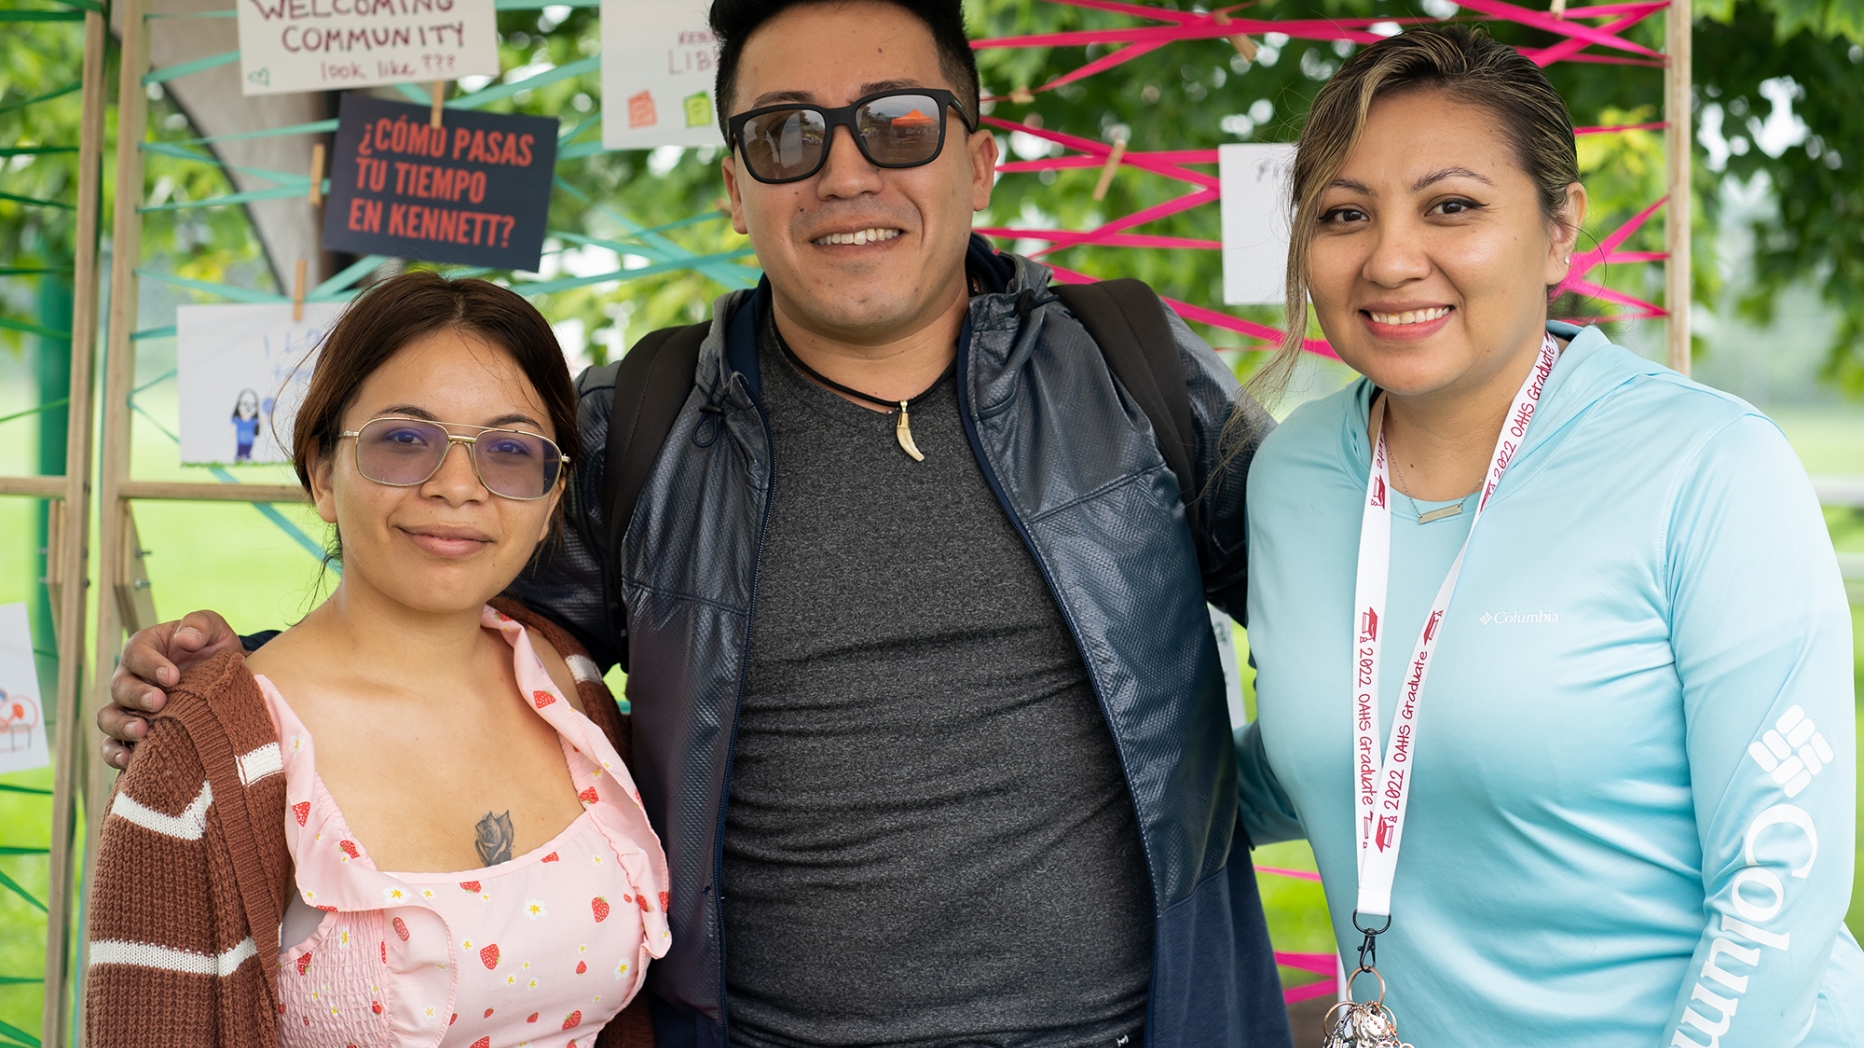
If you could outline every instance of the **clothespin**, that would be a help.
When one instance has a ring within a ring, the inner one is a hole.
[[[292,293],[292,322],[297,323],[302,322],[307,280],[307,262],[303,259],[298,259],[295,265]]]
[[[1566,0],[1552,0],[1550,11],[1551,15],[1556,19],[1563,19],[1565,14]]]
[[[432,103],[430,115],[430,126],[437,129],[442,127],[442,109],[445,98],[447,83],[446,79],[433,82]]]
[[[321,206],[323,199],[321,184],[323,180],[326,157],[325,145],[320,142],[313,145],[308,198],[310,205],[314,207]]]
[[[1104,200],[1114,175],[1122,160],[1127,147],[1127,141],[1124,137],[1115,140],[1104,164],[1092,197],[1096,202]]]
[[[1026,105],[1033,103],[1035,99],[1032,91],[1027,87],[1018,87],[1009,92],[1009,100],[1017,104]]]
[[[1256,43],[1246,34],[1238,33],[1228,37],[1238,54],[1247,61],[1254,62],[1258,49]],[[1218,25],[1229,25],[1232,21],[1227,12],[1219,11],[1212,17]],[[1556,3],[1563,3],[1563,0],[1555,0]]]

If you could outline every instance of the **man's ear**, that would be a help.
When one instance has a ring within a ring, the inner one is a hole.
[[[721,161],[721,171],[728,197],[732,227],[739,234],[748,235],[748,228],[745,222],[742,199],[735,169],[735,152],[729,150]]]
[[[996,139],[989,131],[981,129],[968,135],[967,145],[972,165],[972,208],[975,213],[988,208],[996,177],[996,169],[999,155]]]
[[[318,515],[324,522],[334,525],[337,519],[332,481],[333,477],[335,456],[320,454],[308,473],[310,481],[310,494]]]
[[[1552,221],[1550,243],[1543,281],[1549,288],[1564,281],[1572,271],[1572,257],[1576,250],[1580,231],[1587,211],[1588,197],[1582,183],[1574,182],[1567,185],[1565,201]]]

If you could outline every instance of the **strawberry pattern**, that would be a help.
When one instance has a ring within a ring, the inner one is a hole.
[[[285,824],[300,895],[323,919],[311,937],[280,951],[280,1048],[507,1048],[520,1045],[555,1048],[586,1044],[638,991],[648,964],[669,947],[665,861],[626,769],[601,732],[562,698],[538,660],[522,627],[487,608],[481,621],[512,645],[515,671],[527,706],[558,731],[583,813],[551,841],[506,863],[473,871],[425,874],[380,872],[316,775],[313,739],[268,679],[259,677],[286,755],[287,805]],[[621,789],[596,789],[597,780],[609,778]],[[617,897],[639,905],[610,906]]]

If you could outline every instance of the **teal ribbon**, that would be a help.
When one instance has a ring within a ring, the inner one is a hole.
[[[81,90],[82,82],[74,82],[46,93],[27,99],[12,102],[0,107],[0,114],[52,99]]]
[[[0,199],[30,205],[47,207],[65,210],[74,210],[76,206],[55,201],[33,198],[0,191]]]
[[[175,65],[149,71],[140,78],[143,85],[162,83],[176,78],[234,62],[239,58],[239,50],[230,51],[204,57]]]

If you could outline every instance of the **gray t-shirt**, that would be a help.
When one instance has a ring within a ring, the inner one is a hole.
[[[723,891],[730,1043],[743,1046],[1110,1046],[1143,1028],[1152,957],[1151,892],[1133,809],[1112,740],[1076,647],[1032,556],[994,497],[964,437],[951,375],[911,410],[911,428],[926,461],[912,461],[895,441],[896,414],[868,411],[808,381],[781,356],[767,320],[759,348],[764,401],[775,440],[775,480],[762,552],[725,829]]]

